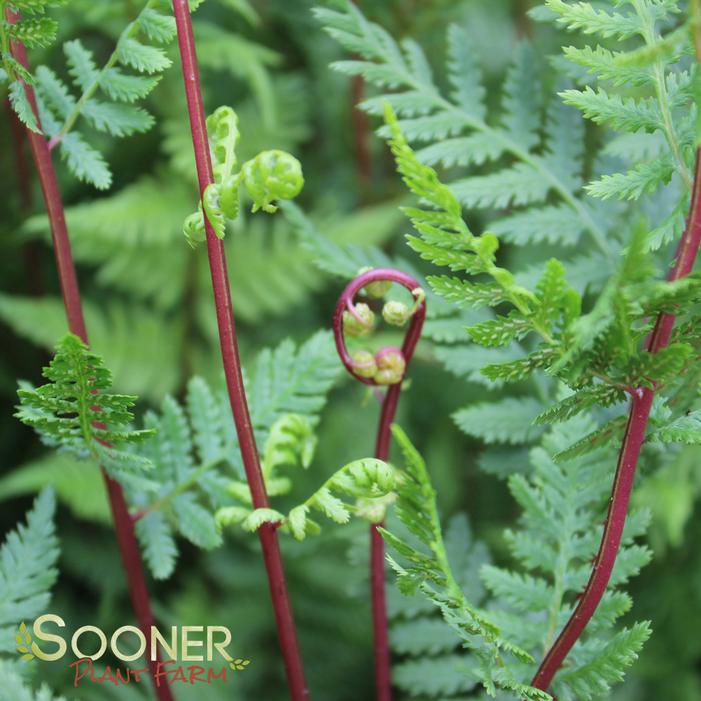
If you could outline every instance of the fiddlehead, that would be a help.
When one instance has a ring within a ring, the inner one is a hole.
[[[334,335],[339,356],[349,373],[362,383],[373,386],[388,386],[382,405],[376,444],[375,458],[385,461],[388,457],[391,425],[395,415],[403,380],[419,339],[426,314],[425,293],[416,280],[400,271],[389,269],[363,270],[344,290],[337,305],[333,320]],[[376,697],[379,701],[389,701],[392,697],[390,674],[390,656],[385,594],[384,544],[379,529],[384,519],[384,507],[374,513],[370,533],[371,584],[375,659]],[[369,305],[378,301],[390,292],[393,283],[401,284],[411,295],[413,302],[411,307],[400,301],[389,300],[382,306],[382,318],[388,323],[395,326],[409,325],[402,348],[384,347],[373,353],[365,349],[356,350],[351,354],[347,347],[346,336],[367,336],[372,330],[375,316]],[[355,296],[362,293],[368,301],[355,304]]]
[[[286,152],[277,150],[264,151],[242,165],[240,171],[236,170],[237,162],[236,150],[240,137],[237,113],[230,107],[222,106],[207,118],[206,124],[210,142],[210,152],[214,181],[205,188],[203,197],[197,211],[185,220],[183,230],[188,243],[193,247],[206,240],[203,209],[217,237],[223,240],[226,229],[226,220],[235,220],[239,213],[240,189],[242,184],[253,203],[252,212],[262,210],[269,213],[277,211],[274,201],[282,199],[292,200],[300,193],[304,183],[301,165],[298,160]]]

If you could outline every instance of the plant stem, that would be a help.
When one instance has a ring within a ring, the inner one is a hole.
[[[414,296],[415,302],[411,323],[401,350],[407,368],[413,356],[425,318],[426,311],[425,294],[418,296],[413,293],[421,289],[419,283],[408,275],[394,269],[373,269],[357,277],[346,287],[338,301],[333,320],[334,337],[339,355],[347,370],[357,379],[365,384],[374,385],[374,380],[359,375],[355,372],[352,358],[347,351],[343,331],[343,315],[352,303],[356,294],[370,282],[389,281],[401,284]],[[391,663],[386,606],[384,541],[379,530],[384,525],[382,522],[370,525],[370,576],[372,608],[376,701],[392,701],[391,676]],[[389,387],[383,400],[376,441],[375,457],[384,461],[388,460],[392,423],[396,413],[402,385],[401,381]]]
[[[385,524],[381,522],[370,526],[370,564],[375,676],[377,701],[392,701],[391,676],[391,658],[389,640],[389,630],[386,605],[385,570],[385,556],[384,541],[378,529]],[[375,457],[385,461],[389,459],[390,428],[395,416],[401,389],[401,383],[389,387],[383,401],[376,442]]]
[[[629,416],[618,460],[608,512],[600,545],[589,581],[572,615],[541,664],[532,682],[532,686],[547,691],[555,674],[593,616],[606,590],[616,559],[623,533],[631,491],[655,393],[655,388],[638,388],[633,395]],[[685,229],[677,250],[675,263],[668,277],[668,281],[675,281],[689,274],[693,268],[701,241],[701,154],[697,151],[695,175],[691,208]],[[658,316],[657,321],[648,343],[648,351],[654,354],[668,345],[675,321],[674,314],[663,313]]]
[[[70,241],[66,225],[63,205],[56,176],[47,142],[40,134],[27,130],[28,139],[37,171],[51,227],[53,244],[63,299],[70,331],[80,337],[87,345],[88,339],[75,267],[73,261]],[[141,629],[150,641],[150,628],[154,623],[145,577],[133,526],[121,486],[102,469],[113,517],[115,530],[125,571],[132,605]],[[28,65],[25,47],[21,43],[13,41],[11,45],[13,57],[27,69]],[[160,701],[174,701],[168,684],[156,685],[156,695]],[[24,84],[25,90],[39,125],[39,116],[35,95],[31,86]],[[19,14],[6,10],[8,22],[17,22]],[[159,661],[149,661],[150,672],[155,673]]]
[[[198,484],[200,478],[213,469],[223,461],[223,456],[204,463],[193,472],[189,478],[178,484],[169,492],[153,503],[139,510],[133,514],[132,518],[135,522],[143,518],[153,512],[162,510],[170,505],[176,497]]]
[[[372,164],[369,139],[369,122],[368,115],[359,106],[363,99],[365,90],[365,83],[362,75],[357,75],[352,78],[351,85],[352,114],[351,115],[353,135],[354,154],[358,179],[363,187],[369,186],[372,173]],[[360,6],[360,0],[354,0],[355,4]]]
[[[254,508],[265,508],[269,505],[243,383],[224,245],[217,237],[209,221],[205,215],[207,246],[222,356],[229,397],[236,427],[242,457]],[[291,698],[295,701],[302,701],[308,698],[308,694],[275,526],[269,523],[263,525],[258,531],[267,572],[270,590]],[[181,59],[201,196],[213,179],[211,160],[191,18],[187,0],[173,0]]]

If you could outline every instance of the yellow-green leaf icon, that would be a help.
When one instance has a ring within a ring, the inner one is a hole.
[[[229,664],[232,669],[241,671],[246,669],[246,667],[250,664],[250,660],[238,658]]]
[[[32,638],[24,622],[22,622],[19,627],[18,631],[15,635],[15,640],[17,644],[17,651],[22,653],[21,659],[25,660],[30,660],[34,659],[34,655],[31,651]]]

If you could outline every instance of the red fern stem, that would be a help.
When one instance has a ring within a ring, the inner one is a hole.
[[[216,236],[211,224],[205,216],[207,246],[224,370],[241,453],[254,508],[265,508],[269,505],[243,383],[224,245]],[[266,567],[278,634],[285,665],[289,690],[293,701],[302,701],[308,698],[308,693],[275,525],[265,523],[258,531]],[[187,101],[201,195],[213,180],[213,176],[194,38],[188,0],[173,0]]]
[[[27,129],[28,140],[39,179],[51,228],[53,245],[64,305],[70,331],[79,337],[87,344],[88,338],[75,266],[73,260],[70,240],[65,220],[63,204],[48,144],[42,135]],[[121,486],[102,469],[102,473],[106,486],[119,548],[126,575],[131,602],[140,627],[150,641],[150,630],[154,623],[147,585],[133,524]],[[13,41],[11,47],[14,58],[27,69],[28,65],[26,50],[23,44]],[[168,684],[154,683],[158,701],[174,701]],[[24,87],[38,125],[40,121],[35,94],[31,86],[25,83]],[[149,659],[149,667],[155,681],[159,661]],[[20,18],[17,13],[7,10],[8,22],[16,22]]]
[[[384,524],[379,523],[370,525],[370,577],[373,629],[376,701],[392,701],[391,674],[391,660],[386,602],[385,579],[385,560],[384,541],[378,530]],[[375,282],[397,282],[412,293],[420,287],[419,283],[408,275],[394,269],[374,269],[359,275],[344,290],[336,307],[333,321],[334,337],[339,355],[345,367],[355,378],[368,385],[376,385],[373,380],[359,375],[356,371],[353,360],[346,347],[343,330],[343,318],[344,312],[353,310],[353,298],[365,285]],[[402,385],[401,381],[390,386],[383,399],[376,440],[375,457],[382,460],[389,459],[390,429],[396,413]],[[401,350],[407,368],[412,358],[425,319],[426,305],[423,300],[415,310]]]
[[[542,662],[532,682],[533,687],[543,690],[548,689],[556,673],[592,618],[606,590],[619,550],[638,461],[645,435],[656,389],[638,387],[633,396],[627,425],[619,455],[608,512],[601,542],[588,583],[572,615]],[[693,269],[701,241],[701,159],[698,151],[690,214],[675,257],[675,262],[668,276],[669,281],[677,280],[689,274]],[[648,342],[648,352],[655,353],[666,347],[669,343],[675,321],[674,314],[661,313]]]

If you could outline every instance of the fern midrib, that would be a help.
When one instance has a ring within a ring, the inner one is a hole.
[[[371,33],[366,32],[365,38],[375,46],[377,56],[385,56],[385,62],[394,68],[398,74],[403,76],[404,83],[423,95],[430,102],[453,114],[465,124],[473,129],[490,135],[504,145],[505,149],[518,159],[534,168],[579,216],[598,247],[609,260],[613,260],[613,254],[606,240],[606,235],[583,205],[570,190],[563,186],[556,174],[552,172],[540,158],[531,155],[501,131],[490,126],[483,120],[467,113],[435,90],[426,91],[427,86],[416,79],[387,55]]]
[[[190,476],[178,484],[162,497],[150,505],[145,507],[138,512],[138,518],[141,519],[153,512],[162,511],[166,508],[171,505],[176,498],[187,491],[192,487],[198,484],[199,480],[209,472],[227,459],[223,455],[213,459],[209,460],[194,470]]]
[[[0,21],[0,34],[0,50],[2,53],[3,59],[2,64],[7,75],[8,83],[12,82],[13,71],[6,57],[10,55],[9,36],[5,29],[5,23],[4,23],[6,8],[6,4],[5,0],[0,0]]]
[[[65,120],[63,125],[57,134],[51,139],[50,146],[53,148],[64,139],[67,134],[71,131],[81,114],[86,104],[94,95],[100,87],[101,81],[108,70],[114,67],[118,60],[119,56],[120,45],[124,40],[133,36],[140,26],[140,21],[141,17],[146,10],[150,9],[156,4],[156,0],[148,0],[137,16],[123,31],[117,40],[115,48],[107,61],[99,71],[94,81],[82,94],[71,113]]]
[[[567,538],[561,537],[558,543],[558,556],[553,573],[553,593],[551,602],[548,612],[548,620],[545,637],[543,643],[543,656],[547,653],[551,646],[557,632],[559,618],[563,603],[565,591],[565,587],[564,583],[570,560],[567,545]]]
[[[669,106],[669,97],[666,86],[663,62],[659,59],[654,62],[652,73],[655,84],[655,93],[663,123],[663,132],[670,148],[676,165],[676,169],[685,185],[687,192],[691,191],[693,183],[692,176],[682,156],[681,149],[674,126],[671,112]],[[659,38],[653,21],[646,9],[639,0],[633,0],[633,5],[638,16],[644,24],[643,39],[648,46],[653,46]]]
[[[452,113],[463,122],[466,126],[489,135],[503,144],[505,150],[537,171],[578,215],[591,235],[593,240],[600,250],[608,259],[613,260],[613,254],[607,242],[605,233],[598,225],[584,206],[570,190],[563,186],[557,175],[550,170],[542,159],[529,153],[506,135],[503,131],[493,128],[484,121],[469,114],[439,94],[433,93],[427,95],[427,99],[432,99],[437,106],[448,112]],[[425,92],[425,86],[414,80],[410,74],[404,74],[408,85],[419,91]]]

